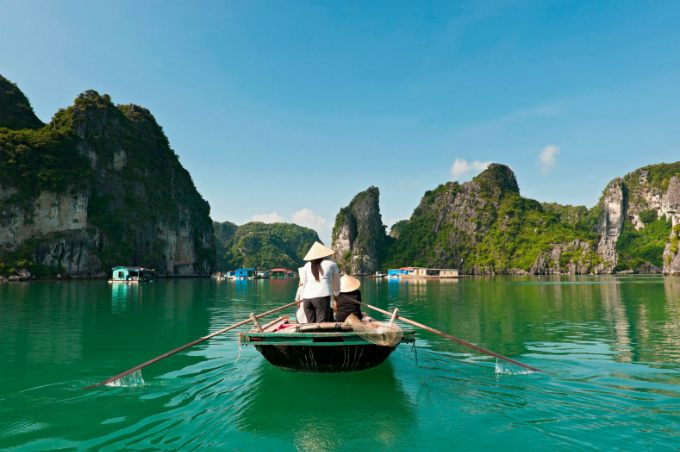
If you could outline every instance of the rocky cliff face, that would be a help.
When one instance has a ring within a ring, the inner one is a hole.
[[[16,267],[28,267],[32,273],[43,274],[66,272],[76,277],[106,276],[113,265],[138,265],[155,268],[160,276],[189,276],[208,275],[214,270],[215,260],[213,232],[208,203],[198,194],[188,173],[179,162],[162,130],[148,110],[135,105],[115,106],[106,95],[88,91],[77,98],[73,106],[59,111],[48,125],[40,128],[0,128],[0,274],[16,271]]]
[[[660,211],[672,219],[672,231],[668,242],[664,248],[663,259],[663,274],[671,276],[680,276],[680,254],[678,251],[678,244],[680,240],[680,178],[674,176],[669,179],[668,189],[661,199]]]
[[[621,232],[624,218],[624,187],[621,179],[614,179],[606,188],[602,199],[599,205],[600,213],[597,230],[600,236],[598,247],[598,254],[603,260],[609,264],[605,270],[604,264],[600,264],[598,271],[606,273],[611,273],[614,269],[618,260],[618,256],[616,248],[616,243]]]
[[[609,183],[597,205],[589,210],[582,206],[563,206],[552,203],[541,204],[521,197],[512,170],[502,165],[492,165],[469,183],[449,182],[426,194],[408,222],[399,225],[387,262],[390,266],[417,265],[436,267],[455,267],[472,274],[604,274],[622,272],[680,274],[679,244],[680,240],[680,162],[643,167]]]
[[[259,222],[252,222],[239,226],[229,222],[219,223],[215,221],[214,225],[217,253],[217,270],[222,271],[228,271],[240,268],[259,268],[263,269],[284,268],[295,271],[304,264],[303,258],[315,241],[320,241],[318,235],[314,230],[294,224],[280,223],[267,224]]]
[[[387,263],[392,266],[414,265],[443,268],[457,268],[468,274],[550,274],[569,273],[584,274],[594,272],[600,263],[597,253],[597,234],[577,228],[569,218],[575,215],[573,207],[553,205],[550,211],[534,200],[521,197],[516,179],[511,169],[503,165],[493,164],[471,181],[465,183],[449,182],[427,192],[407,223],[400,228],[399,237],[391,249]],[[613,268],[613,263],[603,263],[604,268]]]
[[[386,234],[379,208],[379,192],[378,188],[371,186],[367,190],[356,195],[347,207],[341,209],[336,219],[332,235],[332,248],[335,252],[333,258],[338,264],[342,271],[351,274],[371,274],[378,270],[380,263],[390,239]]]
[[[599,234],[598,254],[602,260],[614,263],[614,269],[600,267],[601,272],[623,272],[677,274],[680,268],[675,262],[677,255],[677,231],[675,227],[680,217],[680,162],[672,164],[662,164],[646,166],[630,173],[623,177],[612,180],[606,188],[599,202],[583,220],[584,225],[591,228]]]

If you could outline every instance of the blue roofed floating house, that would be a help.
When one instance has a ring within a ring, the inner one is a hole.
[[[238,269],[235,271],[235,275],[234,275],[236,279],[254,279],[256,275],[257,270],[254,268],[241,268],[243,269]]]
[[[138,282],[142,281],[149,282],[154,281],[156,274],[155,269],[151,269],[135,266],[120,266],[112,268],[112,277],[111,281],[116,282]]]
[[[410,270],[411,272],[414,268],[412,267],[401,267],[403,268],[395,269],[388,269],[388,276],[393,276],[398,277],[402,275],[408,275]]]

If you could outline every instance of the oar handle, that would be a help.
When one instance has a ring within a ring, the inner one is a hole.
[[[104,385],[110,383],[134,372],[183,350],[206,340],[220,334],[243,325],[250,322],[290,307],[297,304],[297,302],[293,302],[280,307],[255,316],[251,313],[251,318],[237,323],[228,327],[198,339],[191,342],[150,360],[124,372],[99,383],[85,387],[84,389],[88,389]]]
[[[480,352],[506,361],[532,371],[553,374],[551,373],[522,363],[489,350],[483,348],[468,342],[419,323],[398,315],[398,320],[402,321],[438,335]],[[340,298],[366,307],[382,313],[388,316],[392,317],[394,314],[381,309],[339,294],[336,298]]]

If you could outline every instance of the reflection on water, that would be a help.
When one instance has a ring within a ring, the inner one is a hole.
[[[117,283],[113,283],[111,286],[111,305],[112,313],[117,314],[121,314],[127,311],[130,304],[130,298],[139,299],[139,284]]]
[[[287,437],[298,450],[334,450],[373,440],[371,448],[380,450],[397,446],[401,432],[410,429],[415,421],[414,401],[410,399],[397,379],[393,365],[389,362],[370,371],[344,374],[329,374],[323,376],[280,371],[264,362],[260,364],[257,375],[242,396],[240,406],[235,416],[236,425],[242,431],[282,438]]]
[[[271,367],[253,347],[238,347],[236,329],[143,369],[145,384],[80,391],[84,387],[247,317],[250,312],[263,312],[291,301],[297,287],[297,280],[214,281],[201,279],[160,281],[153,284],[111,284],[101,281],[0,284],[0,449],[35,450],[119,450],[123,449],[172,450],[301,450],[412,449],[507,450],[545,449],[550,450],[638,450],[676,447],[680,430],[680,376],[680,279],[653,277],[549,277],[479,278],[433,281],[362,278],[362,292],[367,302],[389,311],[399,306],[400,314],[557,375],[515,373],[512,368],[433,334],[417,332],[418,367],[411,347],[399,346],[385,364],[366,372],[315,375],[284,372]]]

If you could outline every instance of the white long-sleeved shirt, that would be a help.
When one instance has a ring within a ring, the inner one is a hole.
[[[336,263],[328,260],[321,261],[321,267],[323,270],[323,274],[319,274],[319,282],[314,277],[311,268],[311,262],[306,263],[304,267],[305,272],[302,299],[308,299],[329,296],[333,294],[337,295],[340,291],[340,282],[339,269]]]

